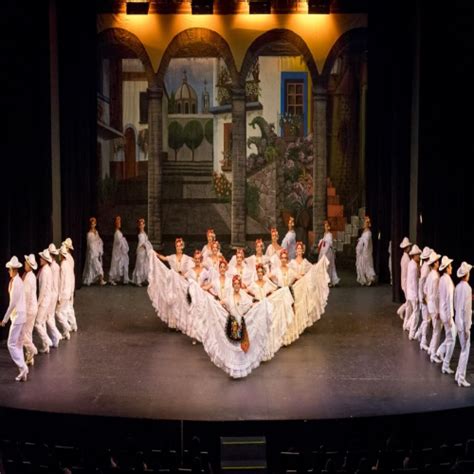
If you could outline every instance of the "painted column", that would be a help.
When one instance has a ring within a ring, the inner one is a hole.
[[[246,111],[245,88],[232,88],[232,192],[231,215],[231,246],[235,247],[240,246],[244,246],[246,242],[246,205],[245,201],[246,189]]]
[[[149,238],[154,247],[160,247],[162,244],[162,167],[161,158],[163,145],[162,140],[162,103],[163,89],[155,85],[150,85],[148,89],[148,116],[149,138],[148,169],[148,220],[147,225]]]
[[[313,167],[313,185],[314,189],[313,202],[313,230],[315,234],[315,247],[322,236],[324,232],[323,223],[327,216],[327,112],[327,90],[323,87],[317,85],[313,90],[313,152],[314,156]]]

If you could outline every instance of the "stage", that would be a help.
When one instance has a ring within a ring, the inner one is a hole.
[[[342,273],[342,286],[331,290],[328,305],[322,319],[290,346],[281,349],[271,361],[264,363],[244,379],[233,380],[212,363],[200,344],[192,345],[190,338],[167,328],[156,316],[145,289],[129,286],[84,288],[76,292],[75,303],[79,331],[48,355],[37,356],[27,383],[14,382],[16,372],[3,340],[0,349],[0,403],[3,407],[48,412],[149,419],[198,421],[332,419],[414,413],[474,406],[474,390],[457,388],[453,376],[441,374],[440,367],[430,363],[426,353],[419,350],[418,344],[409,341],[396,314],[397,305],[391,302],[391,289],[388,285],[360,289],[351,273]],[[455,369],[459,353],[457,344],[451,366]],[[472,362],[468,367],[468,381],[474,369]]]

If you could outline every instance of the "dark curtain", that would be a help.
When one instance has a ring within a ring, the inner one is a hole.
[[[388,261],[388,244],[392,241],[393,298],[396,302],[401,298],[399,262],[401,258],[399,243],[408,232],[409,202],[411,107],[411,92],[412,86],[414,11],[411,0],[398,2],[387,2],[373,1],[369,3],[369,85],[366,170],[367,182],[366,192],[367,206],[366,212],[372,219],[375,270],[381,282],[389,282]]]
[[[75,249],[73,253],[76,263],[76,283],[80,286],[83,265],[85,257],[86,237],[88,226],[88,218],[96,211],[96,176],[97,172],[96,141],[96,65],[96,18],[94,4],[88,4],[75,9],[71,17],[69,2],[57,2],[58,24],[60,124],[61,158],[62,229],[63,236],[72,238]]]
[[[50,120],[50,101],[49,76],[50,72],[49,43],[48,0],[40,0],[31,3],[19,2],[6,2],[2,14],[6,21],[4,27],[5,39],[1,56],[3,77],[1,94],[4,113],[6,120],[2,143],[2,169],[0,175],[3,199],[0,209],[0,217],[2,225],[0,235],[0,319],[8,304],[7,286],[9,277],[4,264],[14,254],[23,262],[23,255],[31,253],[37,254],[51,243],[52,231]]]
[[[463,260],[474,263],[473,227],[474,211],[474,196],[473,173],[467,167],[474,162],[474,150],[473,127],[470,115],[474,101],[473,78],[474,52],[474,2],[467,0],[454,0],[443,9],[433,9],[422,3],[421,28],[420,149],[420,176],[419,203],[423,221],[420,227],[420,242],[454,259],[454,272]]]

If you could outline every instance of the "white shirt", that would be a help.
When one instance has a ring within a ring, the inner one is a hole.
[[[408,267],[410,260],[408,253],[404,251],[403,256],[402,255],[400,266],[401,264],[401,285],[402,289],[406,295],[407,287],[407,279]]]
[[[291,260],[288,266],[291,269],[295,272],[297,276],[302,276],[306,274],[312,267],[311,263],[306,259],[304,257],[300,264],[298,262],[295,257],[295,259]]]
[[[74,286],[73,271],[68,261],[66,260],[62,260],[60,266],[60,278],[59,295],[58,297],[60,302],[69,301],[72,297],[74,290]]]
[[[52,295],[53,287],[53,277],[50,265],[46,263],[40,269],[38,277],[39,296],[38,297],[38,308],[47,308],[49,309],[51,302],[53,294]],[[66,260],[66,264],[70,267],[70,265]]]
[[[439,283],[439,311],[440,317],[443,323],[447,323],[454,315],[454,284],[449,274],[445,273],[441,277]]]
[[[194,262],[192,258],[187,255],[183,254],[182,255],[179,261],[176,254],[171,255],[167,256],[167,260],[171,268],[175,271],[184,275],[193,268]]]
[[[420,272],[420,278],[418,287],[419,289],[418,294],[419,292],[419,300],[421,304],[423,302],[424,294],[424,288],[428,274],[430,273],[430,268],[427,260],[422,264]]]
[[[438,314],[439,310],[439,274],[436,270],[432,269],[429,273],[424,286],[424,290],[427,303],[428,309],[429,314],[433,315]]]
[[[407,272],[406,295],[407,300],[414,301],[418,301],[418,289],[420,269],[418,264],[415,260],[411,259],[408,264]]]
[[[10,302],[2,322],[7,323],[11,317],[12,325],[19,324],[24,324],[26,321],[26,307],[24,289],[24,285],[22,280],[18,274],[14,278],[10,280],[9,289]]]
[[[282,242],[281,246],[287,250],[289,260],[294,259],[296,256],[296,234],[294,230],[289,230],[286,234]]]
[[[472,288],[466,281],[462,281],[457,284],[454,293],[454,298],[455,320],[456,326],[459,332],[465,332],[470,331],[472,320]]]
[[[25,297],[26,310],[28,314],[36,314],[38,310],[37,289],[37,283],[36,276],[33,271],[29,271],[25,274],[23,282],[23,286]]]

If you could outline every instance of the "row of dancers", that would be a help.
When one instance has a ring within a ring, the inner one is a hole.
[[[254,271],[255,263],[264,263],[267,269],[271,268],[269,263],[274,255],[279,255],[282,250],[286,250],[288,260],[294,260],[297,255],[297,247],[296,234],[294,228],[295,223],[294,218],[290,217],[288,223],[288,230],[280,245],[279,234],[276,228],[271,228],[271,242],[263,254],[264,244],[260,238],[257,242],[255,250],[256,254],[244,260],[244,265],[248,265]],[[102,285],[106,285],[102,261],[104,250],[103,242],[97,229],[97,221],[95,217],[91,217],[87,240],[86,258],[83,274],[83,284],[88,286],[96,282]],[[109,277],[108,281],[111,285],[115,285],[119,282],[129,284],[129,245],[121,230],[121,216],[115,216],[115,229]],[[141,218],[137,220],[138,232],[138,241],[135,266],[132,277],[132,282],[139,287],[147,283],[149,266],[148,251],[153,248],[145,231],[145,219]],[[319,241],[318,248],[319,259],[326,255],[329,262],[328,272],[331,286],[336,286],[340,280],[336,271],[333,238],[329,222],[325,221],[323,238]],[[216,268],[220,251],[220,247],[213,229],[207,229],[207,242],[201,251],[204,267],[208,269],[208,260],[212,259],[212,265]],[[180,257],[178,263],[180,273],[185,273],[192,268],[192,258],[184,255],[183,264]],[[236,254],[231,261],[231,267],[238,257]],[[217,242],[218,249],[214,250],[213,245]],[[244,281],[246,285],[249,277],[245,276]],[[171,258],[170,263],[177,263]]]
[[[10,326],[7,344],[10,355],[19,370],[16,381],[26,381],[29,371],[28,366],[34,365],[34,357],[39,353],[49,353],[51,347],[58,348],[61,340],[70,338],[70,332],[77,332],[77,323],[74,308],[74,291],[75,287],[74,260],[71,253],[74,249],[71,238],[66,238],[59,249],[52,242],[48,248],[38,253],[39,263],[34,254],[24,255],[24,266],[15,255],[6,264],[10,277],[9,288],[9,304],[3,319],[0,323],[4,328],[10,320]],[[37,334],[39,342],[38,347],[33,340],[33,331]],[[24,273],[20,276],[20,268],[24,268]],[[34,272],[39,269],[37,277]]]
[[[472,265],[462,261],[455,274],[459,280],[455,288],[452,278],[453,269],[452,265],[453,260],[446,255],[442,256],[428,247],[424,247],[422,251],[417,245],[412,243],[405,237],[400,244],[403,254],[401,260],[401,286],[405,297],[405,301],[396,312],[403,321],[403,329],[408,332],[409,339],[419,341],[421,349],[427,352],[430,357],[431,362],[441,364],[441,372],[447,374],[454,374],[456,383],[461,387],[469,387],[470,383],[466,379],[466,372],[470,349],[470,331],[472,320],[472,291],[469,281]],[[456,371],[451,369],[450,364],[456,340],[458,336],[461,349],[458,365]],[[433,326],[431,338],[428,343],[429,326]],[[445,340],[440,344],[441,334],[444,328]]]

